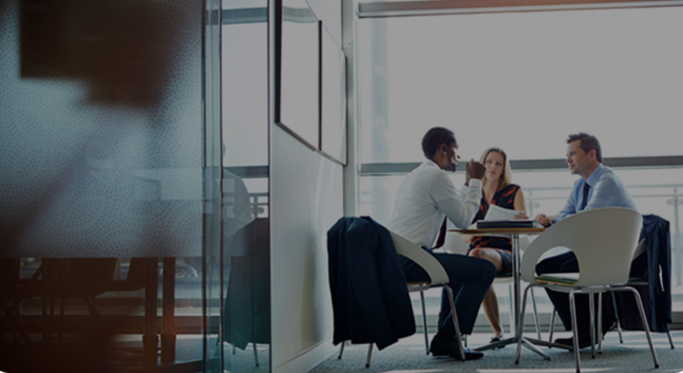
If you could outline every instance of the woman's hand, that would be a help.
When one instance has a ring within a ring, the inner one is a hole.
[[[521,212],[514,216],[515,221],[516,220],[527,220],[530,218],[524,213],[526,212]]]

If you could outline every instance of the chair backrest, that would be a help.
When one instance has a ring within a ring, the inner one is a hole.
[[[627,283],[632,259],[637,244],[642,223],[642,217],[637,211],[618,207],[608,207],[581,212],[564,219],[549,228],[535,239],[525,251],[521,267],[522,279],[530,283],[534,282],[534,270],[538,260],[544,252],[556,247],[565,247],[573,251],[577,258],[579,269],[579,281],[573,286],[584,286],[614,284],[614,285]]]
[[[391,237],[397,253],[406,257],[414,262],[424,269],[430,277],[432,285],[449,283],[449,277],[442,265],[428,252],[407,239],[395,233],[390,231]]]
[[[519,239],[520,251],[526,251],[526,250],[529,246],[531,244],[532,240],[530,236],[520,236]]]
[[[633,259],[637,258],[639,256],[647,251],[646,240],[647,239],[643,239],[638,242],[637,246],[633,255]]]

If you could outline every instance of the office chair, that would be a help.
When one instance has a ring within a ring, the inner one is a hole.
[[[609,292],[612,298],[612,302],[616,319],[616,326],[620,343],[623,343],[622,328],[621,321],[619,317],[619,313],[616,296],[614,292]],[[647,273],[645,275],[631,276],[626,284],[628,286],[648,286],[648,278]],[[632,272],[633,270],[633,263],[642,255],[646,255],[646,238],[644,238],[639,241],[633,256],[632,265]],[[551,319],[549,342],[552,342],[552,338],[554,329],[554,322],[556,315],[556,311],[554,308]],[[602,321],[602,294],[599,294],[600,300],[598,311],[598,320]],[[675,348],[669,329],[665,330],[672,350]],[[599,341],[598,354],[602,353],[602,338]]]
[[[577,373],[580,372],[580,356],[578,332],[576,318],[575,294],[580,293],[589,294],[591,345],[591,356],[595,357],[596,334],[595,330],[593,295],[607,291],[629,291],[635,295],[641,318],[644,325],[656,369],[659,363],[645,319],[645,314],[640,297],[636,290],[627,285],[631,261],[636,247],[642,221],[641,215],[633,210],[615,207],[610,207],[585,211],[571,216],[551,226],[528,247],[523,258],[521,269],[522,279],[528,283],[524,293],[521,316],[522,320],[518,326],[518,335],[522,336],[524,312],[529,289],[533,287],[542,287],[569,294],[575,356]],[[550,274],[542,276],[535,276],[535,267],[542,254],[555,247],[567,247],[576,255],[579,268],[579,273]],[[519,363],[521,351],[521,337],[517,347],[515,363]]]
[[[460,349],[461,361],[465,360],[463,344],[454,303],[454,298],[452,290],[448,285],[450,280],[448,275],[444,268],[435,258],[422,248],[393,232],[390,232],[397,254],[402,255],[413,261],[425,270],[430,277],[431,281],[427,283],[407,283],[408,291],[413,292],[420,291],[421,293],[425,290],[436,287],[441,287],[445,289],[448,295],[452,318],[455,328],[455,332]],[[426,325],[426,321],[424,301],[424,297],[422,296],[423,319],[425,340],[427,345],[427,354],[429,353],[428,342],[428,333]],[[370,366],[373,345],[372,342],[369,346],[366,363],[366,368]],[[342,343],[338,358],[341,359],[343,353],[344,343]]]

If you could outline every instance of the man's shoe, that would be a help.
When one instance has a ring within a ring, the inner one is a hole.
[[[442,338],[437,334],[433,339],[430,345],[430,351],[434,357],[441,356],[449,356],[458,360],[462,360],[458,343],[456,339],[452,338],[448,339]],[[465,360],[477,360],[485,355],[481,352],[472,350],[465,348],[464,350]]]
[[[579,347],[580,349],[591,346],[590,333],[581,333],[579,337]],[[601,336],[604,340],[604,335],[608,332],[614,330],[617,326],[616,320],[607,323],[603,323],[603,328]],[[561,339],[557,338],[554,343],[567,346],[573,348],[573,338],[565,338]]]
[[[455,347],[457,350],[457,342],[452,338],[443,338],[440,334],[436,334],[432,340],[429,350],[433,356],[449,356]]]
[[[468,348],[464,348],[465,361],[466,360],[476,360],[481,358],[485,355],[484,354],[483,352],[475,351]],[[457,351],[450,355],[450,356],[456,359],[457,360],[462,360],[459,351]]]
[[[563,345],[571,348],[572,349],[574,348],[574,344],[573,337],[571,338],[559,338],[554,341],[555,344]],[[591,345],[590,336],[585,336],[585,337],[581,335],[579,338],[579,349],[586,348],[584,347],[588,347]]]

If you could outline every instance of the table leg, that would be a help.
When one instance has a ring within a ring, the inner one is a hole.
[[[513,306],[512,309],[514,313],[514,317],[513,317],[515,325],[513,329],[515,334],[513,337],[497,342],[477,347],[473,350],[480,351],[484,351],[490,349],[501,347],[511,344],[516,344],[518,340],[519,336],[517,332],[517,325],[519,325],[520,319],[520,309],[519,294],[520,290],[519,267],[519,235],[514,233],[511,237],[512,241],[513,261],[512,265],[513,281],[513,292],[511,302]]]
[[[547,346],[555,346],[565,348],[567,346],[557,345],[550,343],[526,338],[520,336],[518,327],[522,322],[522,312],[524,312],[524,307],[520,310],[521,305],[520,302],[520,259],[519,234],[512,234],[513,266],[512,270],[513,274],[513,293],[511,301],[514,314],[513,320],[515,324],[513,337],[497,342],[475,348],[476,351],[482,351],[499,347],[503,347],[510,344],[515,344],[522,338],[522,346],[540,355],[546,360],[551,360],[550,356],[538,349],[534,344],[541,344]]]
[[[519,241],[519,234],[513,234],[512,237],[513,262],[513,297],[512,301],[514,306],[515,319],[515,336],[518,337],[517,332],[521,317],[520,312],[520,304],[519,300],[520,286],[520,264]]]

